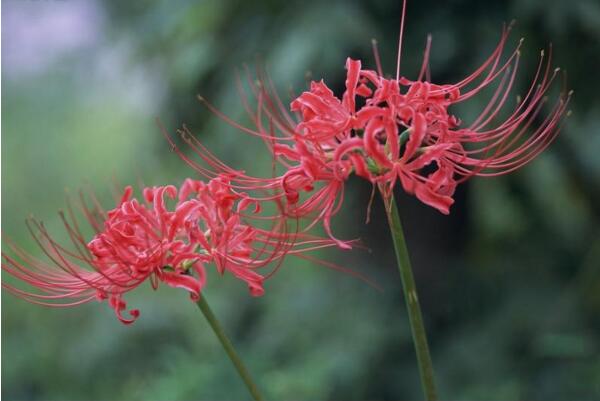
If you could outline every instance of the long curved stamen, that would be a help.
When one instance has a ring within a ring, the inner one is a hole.
[[[402,50],[403,34],[405,18],[406,10],[406,6],[407,0],[403,0],[402,11],[400,26],[399,40],[398,49],[397,59],[396,76],[396,81],[398,81],[400,77],[400,70],[401,54]]]

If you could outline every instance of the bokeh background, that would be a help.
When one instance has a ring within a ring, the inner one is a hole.
[[[65,191],[92,185],[109,208],[112,182],[178,183],[194,173],[170,151],[153,120],[158,116],[171,132],[185,123],[217,154],[234,165],[265,173],[270,162],[259,141],[244,136],[221,122],[194,99],[199,92],[234,117],[244,119],[234,83],[235,71],[245,63],[265,62],[281,93],[306,88],[305,74],[325,80],[338,91],[343,88],[345,57],[359,57],[373,67],[370,40],[377,37],[386,72],[394,73],[400,10],[400,1],[158,1],[4,0],[2,10],[2,233],[39,255],[23,224],[30,212],[42,219],[58,238],[65,238],[56,211],[64,206]],[[407,196],[398,197],[414,265],[440,391],[444,399],[537,400],[600,399],[600,78],[600,4],[595,0],[514,0],[502,2],[410,0],[403,53],[403,73],[410,77],[417,73],[427,33],[433,33],[432,74],[437,83],[453,82],[472,72],[496,45],[503,22],[518,19],[511,44],[526,36],[515,96],[526,89],[541,48],[553,42],[557,64],[568,71],[569,86],[574,89],[573,114],[552,147],[523,170],[497,179],[474,179],[460,187],[450,216],[445,216]],[[350,276],[291,258],[268,284],[264,298],[250,298],[243,283],[231,277],[211,277],[205,293],[268,399],[316,400],[321,399],[420,399],[421,393],[399,279],[381,205],[376,200],[370,224],[363,224],[371,188],[365,181],[351,179],[344,208],[334,225],[339,238],[361,238],[371,251],[327,252],[315,255],[368,275],[383,287],[381,292]],[[108,306],[96,303],[68,310],[36,307],[2,292],[2,398],[14,400],[159,400],[246,399],[247,393],[203,318],[184,292],[163,287],[156,293],[145,287],[127,297],[131,306],[141,308],[142,316],[133,326],[121,326]],[[462,110],[468,118],[483,106],[476,100]]]

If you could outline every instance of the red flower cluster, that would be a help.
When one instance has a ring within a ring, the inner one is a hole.
[[[88,221],[98,234],[87,245],[71,213],[71,222],[63,221],[76,249],[67,249],[53,240],[41,224],[34,222],[40,234],[39,245],[55,266],[36,260],[14,244],[9,244],[18,258],[4,254],[3,270],[41,291],[29,292],[4,283],[5,288],[35,303],[73,305],[96,299],[107,299],[119,318],[127,324],[140,314],[137,310],[129,310],[130,318],[123,317],[123,294],[147,280],[156,288],[159,282],[187,290],[193,300],[198,298],[205,283],[206,264],[214,264],[220,273],[228,272],[247,283],[252,295],[262,295],[265,276],[257,271],[289,254],[305,257],[302,252],[332,245],[350,249],[351,243],[333,238],[331,220],[343,203],[345,182],[353,173],[371,182],[388,203],[397,184],[426,204],[447,215],[457,185],[472,176],[493,176],[508,173],[528,163],[548,146],[558,134],[571,94],[563,90],[545,118],[541,113],[559,70],[551,68],[551,54],[542,54],[530,88],[511,112],[504,112],[519,65],[520,43],[503,62],[503,52],[511,27],[504,29],[499,43],[487,60],[473,73],[457,83],[440,85],[431,83],[428,63],[430,44],[428,40],[420,73],[415,81],[400,76],[401,28],[396,79],[384,78],[375,45],[376,70],[363,69],[360,61],[347,58],[345,91],[339,99],[323,81],[311,82],[310,89],[293,100],[288,109],[277,94],[269,77],[260,72],[257,80],[248,78],[249,89],[256,102],[254,107],[240,84],[241,99],[254,128],[245,127],[232,120],[201,98],[208,108],[235,128],[262,139],[282,171],[276,171],[271,178],[257,178],[231,168],[219,160],[184,128],[180,133],[201,161],[197,162],[180,149],[169,135],[165,134],[172,147],[189,165],[210,182],[186,180],[179,190],[173,186],[145,188],[143,203],[131,198],[132,190],[128,187],[117,208],[105,214],[98,208],[95,213],[83,206]],[[468,125],[450,111],[453,106],[479,95],[487,87],[493,91],[479,115]],[[321,222],[331,239],[322,239],[307,234],[308,229]],[[287,222],[308,219],[308,224],[290,235]],[[260,212],[263,201],[277,205],[277,213],[270,215]],[[260,228],[260,224],[273,224],[269,229]]]
[[[379,55],[374,47],[378,71],[362,69],[361,61],[347,59],[345,90],[340,100],[322,81],[311,83],[310,88],[291,102],[289,114],[266,74],[259,73],[257,83],[250,78],[248,84],[256,102],[255,110],[251,107],[245,91],[241,89],[243,103],[255,128],[247,128],[233,121],[202,99],[211,110],[230,124],[246,133],[262,138],[274,157],[284,169],[283,173],[268,180],[241,175],[234,185],[247,190],[274,190],[288,202],[286,212],[290,217],[312,217],[311,226],[320,220],[331,237],[330,219],[338,210],[343,199],[344,183],[352,173],[368,180],[378,187],[384,198],[389,199],[398,181],[404,190],[443,213],[448,215],[456,185],[472,176],[493,176],[508,173],[528,163],[548,146],[558,134],[571,94],[563,91],[547,115],[542,117],[541,112],[559,70],[551,68],[551,54],[546,58],[543,52],[530,88],[510,113],[503,112],[514,82],[520,59],[520,45],[502,62],[503,50],[511,28],[504,29],[499,43],[488,59],[472,74],[456,84],[437,85],[424,78],[429,76],[429,39],[419,77],[414,81],[398,76],[394,79],[385,78],[379,64]],[[173,146],[188,163],[202,175],[235,172],[221,162],[184,130],[184,138],[205,163],[197,163]],[[453,106],[476,96],[490,86],[494,91],[480,114],[468,126],[450,111]]]
[[[3,287],[23,298],[35,303],[53,306],[73,306],[93,300],[107,300],[122,323],[132,323],[139,315],[139,310],[129,310],[129,317],[122,316],[127,305],[121,296],[148,279],[155,290],[159,282],[188,291],[192,300],[198,300],[206,280],[205,267],[213,263],[219,273],[229,272],[246,283],[252,295],[259,296],[263,294],[264,275],[257,271],[275,261],[281,261],[286,254],[295,254],[332,245],[332,240],[287,234],[285,220],[274,221],[269,229],[259,228],[249,220],[260,215],[260,204],[243,193],[232,191],[229,177],[219,176],[207,183],[187,179],[179,189],[173,186],[144,188],[142,202],[132,197],[132,188],[127,187],[118,207],[106,213],[98,208],[91,210],[82,202],[82,207],[90,225],[98,232],[87,245],[70,208],[70,221],[62,215],[65,226],[73,244],[72,250],[64,246],[52,238],[41,223],[32,221],[40,235],[34,237],[52,264],[34,258],[13,243],[8,242],[16,257],[3,253],[4,261],[2,268],[6,272],[40,291],[34,292],[26,291],[4,282]],[[172,209],[167,205],[174,202]]]

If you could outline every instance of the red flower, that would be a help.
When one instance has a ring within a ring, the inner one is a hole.
[[[378,185],[384,195],[389,197],[398,179],[407,193],[414,193],[421,201],[447,214],[453,201],[452,196],[457,183],[475,175],[490,176],[508,173],[526,164],[549,145],[559,132],[561,119],[566,109],[571,94],[562,93],[551,112],[532,133],[526,136],[546,100],[545,96],[556,76],[558,69],[551,71],[550,55],[544,67],[543,54],[530,89],[517,107],[504,122],[491,126],[505,104],[514,81],[520,55],[518,47],[504,63],[500,63],[503,47],[508,33],[506,29],[497,48],[489,59],[473,74],[455,85],[436,85],[423,80],[411,81],[405,78],[385,79],[380,72],[362,70],[360,61],[348,59],[346,65],[347,70],[346,89],[341,101],[334,97],[323,82],[311,85],[311,91],[304,93],[292,102],[292,109],[300,112],[303,119],[298,125],[299,135],[294,139],[306,148],[323,146],[333,154],[333,160],[342,168],[344,161],[351,163],[357,174]],[[474,96],[491,84],[500,80],[492,98],[479,116],[468,127],[462,128],[460,119],[450,113],[449,108]],[[357,95],[365,105],[359,111],[354,110]]]
[[[137,309],[130,310],[127,318],[122,313],[128,308],[122,296],[148,279],[155,290],[159,282],[188,291],[192,300],[198,300],[206,280],[205,267],[212,262],[220,274],[228,272],[247,283],[251,294],[255,296],[262,295],[264,275],[257,271],[275,261],[281,261],[286,254],[300,255],[304,252],[331,245],[332,241],[308,236],[288,234],[285,220],[274,221],[269,229],[261,229],[249,221],[260,216],[260,203],[244,194],[232,191],[228,177],[220,176],[207,183],[187,179],[178,191],[173,185],[143,189],[144,203],[132,198],[132,188],[127,188],[117,208],[106,213],[98,207],[91,209],[82,201],[81,205],[88,221],[97,233],[87,245],[70,206],[68,219],[61,213],[66,230],[73,243],[72,249],[63,246],[52,238],[41,223],[31,220],[39,235],[32,234],[51,263],[42,262],[9,241],[9,246],[14,252],[14,256],[4,253],[3,270],[38,291],[28,291],[3,282],[3,287],[23,298],[35,303],[53,306],[73,306],[93,300],[107,300],[122,323],[131,323],[140,315]],[[169,200],[175,204],[172,208],[168,207]]]
[[[347,58],[345,90],[341,98],[336,97],[323,80],[311,83],[310,88],[292,101],[289,112],[273,88],[273,84],[266,74],[259,72],[257,80],[248,78],[249,88],[256,101],[254,107],[240,84],[242,101],[254,128],[245,127],[233,121],[202,99],[208,108],[235,128],[263,139],[275,161],[284,168],[285,173],[264,179],[249,176],[233,170],[221,162],[184,129],[181,134],[203,162],[199,163],[179,150],[174,142],[169,138],[174,149],[200,174],[210,177],[218,173],[239,173],[232,183],[236,188],[251,191],[269,191],[269,199],[283,199],[287,201],[286,214],[295,218],[310,217],[309,228],[321,220],[331,238],[331,218],[339,210],[344,194],[344,183],[353,172],[377,186],[384,197],[390,197],[398,181],[404,190],[443,213],[448,215],[456,185],[472,176],[494,176],[508,173],[528,163],[547,147],[559,133],[571,94],[563,90],[546,117],[542,118],[542,109],[547,103],[547,95],[559,70],[551,68],[551,51],[547,58],[543,52],[529,90],[510,113],[505,112],[520,60],[520,44],[503,60],[503,52],[511,27],[503,29],[499,43],[487,60],[470,75],[457,83],[439,85],[431,82],[428,62],[431,43],[428,39],[421,69],[416,81],[399,76],[404,14],[402,18],[396,79],[383,77],[376,46],[374,50],[377,70],[363,70],[360,61]],[[483,90],[491,87],[494,91],[480,115],[465,125],[452,111],[453,106],[471,99],[478,99]],[[338,246],[347,247],[345,243],[338,241]]]

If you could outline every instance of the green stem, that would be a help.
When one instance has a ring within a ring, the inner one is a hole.
[[[256,401],[260,401],[264,400],[252,379],[247,369],[237,354],[231,342],[225,333],[222,327],[206,301],[205,297],[201,296],[197,304],[216,335],[221,343],[225,351],[229,357],[252,396]]]
[[[385,200],[386,213],[394,245],[398,267],[400,272],[404,295],[409,317],[409,321],[416,353],[421,382],[425,396],[427,401],[436,400],[437,398],[433,369],[427,339],[413,275],[408,251],[398,211],[392,194],[390,198]]]

